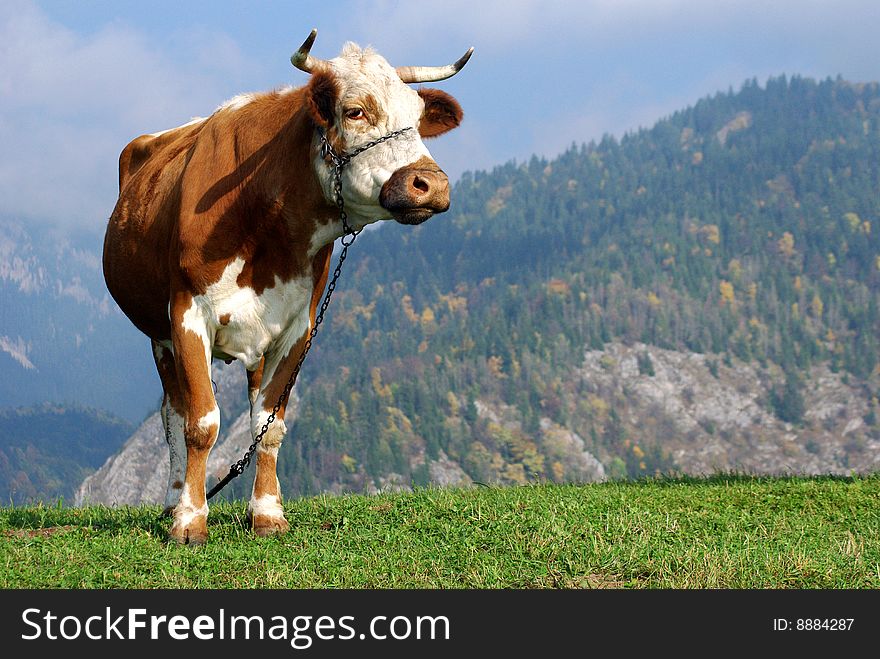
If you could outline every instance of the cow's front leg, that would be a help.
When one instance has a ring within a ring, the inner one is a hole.
[[[264,536],[289,531],[289,525],[284,516],[279,482],[277,476],[277,462],[278,452],[286,432],[284,420],[287,400],[281,400],[281,396],[292,376],[305,348],[311,329],[315,326],[317,309],[327,282],[333,246],[332,242],[320,249],[313,258],[312,265],[313,286],[307,316],[301,316],[299,328],[290,328],[290,335],[300,337],[286,353],[281,349],[273,355],[268,355],[254,372],[248,374],[249,396],[251,403],[251,428],[254,436],[261,431],[276,404],[281,404],[275,418],[258,446],[256,454],[256,470],[252,494],[248,507],[248,518],[255,533]]]
[[[286,405],[285,400],[257,447],[255,458],[255,474],[252,493],[247,510],[247,518],[255,534],[259,536],[265,536],[287,532],[290,526],[284,516],[279,482],[277,476],[277,459],[279,450],[286,432],[284,417]],[[267,388],[262,387],[263,364],[257,371],[248,373],[249,397],[251,401],[251,424],[252,436],[256,436],[263,429],[284,387],[270,386],[285,373],[289,379],[289,368],[273,369],[275,377],[271,377],[267,383]]]
[[[277,458],[279,449],[286,431],[284,420],[284,405],[258,446],[255,456],[255,475],[252,493],[247,512],[248,521],[256,534],[262,536],[289,531],[289,525],[284,516],[277,474]],[[261,393],[265,360],[262,360],[256,369],[247,373],[251,418],[251,429],[253,438],[259,433],[271,412],[274,402],[269,403],[269,409],[264,409],[265,402]]]
[[[179,295],[174,298],[171,310],[172,338],[177,376],[185,407],[183,430],[186,448],[186,465],[183,486],[173,515],[174,519],[170,532],[170,539],[182,544],[203,544],[207,539],[207,519],[208,509],[205,486],[207,461],[210,450],[216,441],[219,430],[220,413],[214,397],[210,374],[212,332],[205,323],[197,305],[189,295]]]
[[[273,423],[274,430],[269,431],[256,452],[256,470],[253,489],[247,512],[248,520],[255,534],[259,536],[266,536],[287,532],[290,527],[284,515],[279,482],[277,478],[277,458],[281,440],[286,429],[282,419]],[[267,440],[273,445],[265,446]]]

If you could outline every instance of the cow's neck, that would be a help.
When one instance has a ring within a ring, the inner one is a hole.
[[[259,295],[266,289],[302,276],[309,276],[314,269],[313,261],[323,245],[331,243],[341,232],[338,209],[325,198],[315,174],[313,164],[315,127],[307,109],[303,90],[294,90],[257,99],[226,119],[231,125],[218,127],[236,135],[259,136],[253,141],[240,140],[234,145],[239,173],[236,185],[240,192],[234,215],[220,216],[208,233],[196,243],[198,248],[187,253],[190,259],[186,264],[190,272],[198,270],[202,284],[199,293],[208,285],[219,280],[227,263],[240,257],[244,264],[237,283],[253,288]],[[215,235],[235,244],[227,262],[215,260],[210,241]],[[249,131],[235,131],[238,127],[246,125]]]
[[[269,199],[271,206],[280,210],[285,221],[291,238],[290,249],[298,253],[290,255],[296,260],[310,259],[323,247],[343,234],[337,206],[327,201],[315,172],[315,156],[317,152],[315,141],[316,128],[308,110],[301,89],[278,98],[280,116],[284,117],[283,123],[277,128],[277,136],[268,152],[263,170],[265,183],[263,192]]]

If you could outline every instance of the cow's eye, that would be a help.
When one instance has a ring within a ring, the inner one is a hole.
[[[345,114],[346,118],[352,120],[360,120],[365,118],[365,112],[360,108],[351,108],[347,110],[346,109]]]

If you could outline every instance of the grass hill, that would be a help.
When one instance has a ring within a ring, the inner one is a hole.
[[[159,518],[160,506],[108,508],[29,507],[0,509],[0,588],[696,588],[880,588],[880,478],[754,478],[719,476],[709,479],[667,479],[580,485],[539,484],[516,487],[474,487],[467,489],[417,489],[413,492],[372,496],[319,496],[285,503],[292,532],[277,538],[255,539],[245,527],[244,503],[212,505],[209,544],[197,548],[165,544],[168,520]]]

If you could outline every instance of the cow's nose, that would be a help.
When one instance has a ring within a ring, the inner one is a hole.
[[[445,211],[449,204],[449,187],[447,175],[439,168],[435,170],[421,169],[407,172],[405,185],[408,189],[408,195],[414,205],[427,207],[437,212]]]
[[[380,203],[397,221],[408,224],[419,224],[434,214],[446,211],[449,206],[449,183],[446,175],[433,160],[423,157],[416,162],[396,170],[383,186],[380,195]]]

